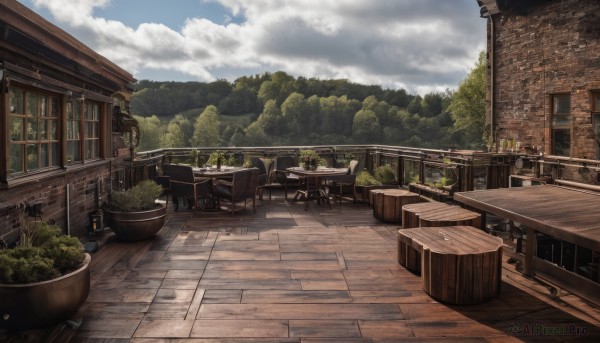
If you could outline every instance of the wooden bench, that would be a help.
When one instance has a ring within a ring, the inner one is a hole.
[[[402,222],[402,206],[409,204],[417,203],[421,201],[420,195],[402,189],[378,189],[370,191],[370,197],[372,197],[373,210],[373,214],[375,218],[385,222],[391,222],[398,223]]]
[[[478,228],[482,228],[482,223],[481,214],[460,207],[434,201],[425,203],[409,204],[402,207],[402,228],[445,226],[462,225],[473,226]]]
[[[492,299],[500,293],[502,260],[502,240],[498,237],[492,236],[476,228],[469,226],[451,226],[449,227],[425,227],[399,230],[398,244],[398,260],[401,265],[412,271],[421,274],[423,290],[439,301],[454,304],[476,304]]]

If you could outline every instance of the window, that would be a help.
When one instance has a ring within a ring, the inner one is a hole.
[[[56,96],[14,87],[10,87],[9,92],[9,123],[10,151],[9,174],[16,174],[45,169],[59,165],[59,135],[58,131],[59,109],[59,102]]]
[[[571,136],[570,98],[570,94],[560,94],[556,95],[552,95],[552,119],[551,142],[552,154],[562,156],[570,156]]]
[[[94,159],[99,158],[99,120],[100,104],[82,98],[73,100],[67,104],[66,122],[67,126],[67,148],[66,155],[68,164]]]
[[[63,155],[67,164],[79,163],[86,160],[92,160],[100,158],[100,151],[101,103],[82,98],[69,101],[64,105],[65,95],[52,93],[15,86],[10,86],[8,93],[8,134],[9,142],[7,151],[9,156],[7,176],[14,177],[24,176],[32,172],[39,172],[62,166]]]

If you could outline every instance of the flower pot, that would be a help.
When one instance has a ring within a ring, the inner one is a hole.
[[[55,325],[68,319],[77,311],[87,298],[90,290],[90,275],[89,264],[92,257],[87,253],[82,267],[75,271],[55,279],[40,282],[24,284],[0,284],[0,329],[21,330],[45,327]]]
[[[138,241],[148,239],[153,237],[161,230],[164,225],[166,213],[166,207],[161,204],[157,204],[155,208],[145,211],[123,212],[112,210],[104,210],[108,217],[108,223],[111,229],[119,240],[126,241]]]

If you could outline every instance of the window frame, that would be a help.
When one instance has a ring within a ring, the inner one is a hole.
[[[550,96],[551,113],[550,118],[550,147],[552,155],[569,157],[571,156],[572,140],[573,135],[572,132],[572,122],[573,124],[571,108],[571,93],[555,93]],[[557,142],[557,135],[560,131],[561,133],[568,132],[568,147],[563,149],[564,151],[558,151]],[[568,97],[568,112],[556,112],[560,104],[556,101],[562,97]],[[563,119],[558,123],[557,119]]]
[[[18,85],[9,87],[8,92],[7,121],[9,126],[6,130],[7,140],[6,154],[10,157],[7,166],[7,177],[14,177],[52,170],[61,167],[60,158],[61,154],[60,143],[61,134],[60,121],[60,96],[46,91]],[[20,120],[19,127],[21,132],[16,138],[13,130],[13,122],[16,126]],[[13,94],[20,93],[19,103],[14,104],[11,98]],[[12,160],[16,156],[21,167],[15,168]],[[22,147],[15,151],[14,146]],[[12,155],[16,152],[21,157]],[[12,110],[16,104],[17,110]]]
[[[87,99],[82,95],[78,98],[72,96],[72,91],[63,93],[36,87],[20,82],[11,82],[4,98],[7,103],[0,115],[6,124],[4,130],[5,138],[2,149],[6,155],[0,178],[9,184],[24,182],[28,176],[46,173],[106,159],[107,131],[106,120],[110,118],[106,112],[108,104],[96,99]],[[13,93],[18,94],[17,113],[12,113]],[[68,118],[68,110],[78,109],[78,115]],[[71,151],[77,156],[68,161],[69,145],[72,141]],[[36,162],[29,161],[31,156],[35,156]]]

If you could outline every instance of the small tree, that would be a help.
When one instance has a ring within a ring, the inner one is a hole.
[[[481,145],[485,125],[486,67],[486,57],[485,52],[481,51],[478,61],[467,77],[461,83],[457,91],[453,94],[451,103],[448,109],[454,121],[454,126],[455,130],[465,132],[467,143],[475,143]]]

